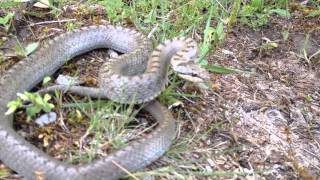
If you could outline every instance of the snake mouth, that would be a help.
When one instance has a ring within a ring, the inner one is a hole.
[[[173,70],[179,74],[177,75],[183,79],[184,79],[193,83],[206,83],[210,82],[210,76],[207,70],[203,68],[199,65],[194,63],[186,63],[184,64],[173,67]]]
[[[206,79],[203,78],[197,74],[191,73],[192,74],[184,73],[178,73],[178,76],[181,77],[181,78],[194,83],[202,83],[206,82]]]
[[[193,83],[198,87],[202,89],[210,89],[210,85],[211,83],[209,79],[201,77],[197,75],[193,74],[178,74],[179,77]]]

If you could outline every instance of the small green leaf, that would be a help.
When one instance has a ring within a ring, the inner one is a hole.
[[[24,101],[25,101],[29,100],[28,96],[24,94],[20,93],[17,93],[17,96],[20,98]]]
[[[307,95],[305,98],[307,102],[310,102],[308,103],[312,102],[313,99],[311,95]]]
[[[4,179],[10,175],[11,174],[9,169],[5,168],[0,168],[0,179]]]
[[[313,11],[308,14],[307,17],[313,17],[320,16],[320,9]]]
[[[44,106],[45,104],[45,103],[42,97],[41,96],[37,96],[35,99],[36,104],[39,105]]]
[[[46,112],[50,112],[54,107],[54,105],[50,103],[46,103],[43,107],[43,110]]]
[[[245,17],[250,16],[254,15],[253,14],[257,9],[255,7],[248,5],[247,5],[243,7],[240,13],[240,15]]]
[[[279,16],[286,17],[290,17],[290,15],[289,11],[285,9],[281,9],[277,8],[278,9],[272,9],[268,12],[273,13],[275,13],[279,15]]]
[[[4,17],[0,17],[0,24],[3,25],[7,25],[10,21],[15,15],[15,13],[9,13]]]
[[[30,121],[33,116],[34,116],[41,111],[50,112],[54,107],[54,105],[48,102],[51,98],[52,97],[48,94],[45,94],[43,98],[39,93],[35,93],[25,92],[23,94],[21,93],[17,93],[18,98],[16,100],[12,101],[10,101],[7,105],[8,109],[6,113],[5,112],[6,115],[11,114],[18,108],[23,107],[23,101],[25,101],[27,100],[32,102],[27,106],[26,110],[27,116],[28,114],[27,121]]]
[[[228,25],[227,30],[227,32],[230,32],[234,24],[237,20],[237,16],[238,16],[241,5],[241,0],[235,0],[232,6],[232,9],[230,13]]]
[[[26,113],[27,111],[28,116],[32,117],[41,111],[41,108],[34,106],[30,106],[29,108],[28,106]]]
[[[289,31],[283,31],[282,34],[283,40],[286,41],[288,40],[289,36]]]
[[[50,100],[51,98],[52,97],[48,94],[45,94],[44,97],[44,101],[46,102]]]
[[[100,4],[104,6],[107,12],[108,16],[108,18],[112,21],[116,21],[120,16],[121,18],[121,14],[119,13],[123,12],[123,8],[124,4],[122,0],[115,0],[109,1],[111,0],[107,0],[103,1],[99,1]]]
[[[24,48],[23,48],[18,44],[14,47],[15,49],[15,51],[18,56],[25,57],[26,55],[25,56],[25,52]]]
[[[10,101],[7,105],[7,107],[13,107],[13,106],[17,107],[21,105],[22,105],[22,101],[19,99],[18,99],[14,101]]]
[[[0,9],[5,9],[17,7],[21,5],[23,3],[19,1],[6,1],[4,2],[0,2]]]
[[[204,66],[208,65],[208,62],[206,58],[202,58],[198,63],[199,65]]]
[[[237,69],[226,67],[215,65],[207,65],[209,66],[205,66],[205,67],[209,72],[220,73],[226,74],[229,73],[235,73],[242,72],[242,71]]]
[[[223,39],[224,39],[225,35],[224,30],[224,25],[222,21],[219,21],[215,30],[215,40],[219,42]]]
[[[33,52],[38,48],[39,44],[38,42],[36,42],[28,44],[26,48],[25,49],[25,56],[27,56]]]
[[[42,84],[45,85],[49,82],[51,81],[51,77],[47,76],[43,79],[43,80]]]
[[[279,45],[275,42],[271,42],[273,41],[266,43],[262,44],[261,48],[264,49],[269,49],[267,50],[272,49],[279,47],[277,46]]]
[[[5,113],[5,115],[9,115],[15,112],[18,107],[12,106],[8,108],[8,109]]]
[[[17,100],[11,101],[7,104],[8,109],[5,114],[6,115],[8,115],[13,113],[17,110],[16,109],[22,106],[22,102],[21,99],[18,98]]]
[[[260,11],[263,9],[264,4],[264,0],[252,0],[251,2],[251,6]]]

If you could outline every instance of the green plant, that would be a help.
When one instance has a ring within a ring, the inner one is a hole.
[[[203,40],[200,44],[200,59],[199,64],[204,65],[209,64],[205,57],[211,50],[213,50],[223,43],[226,36],[225,25],[227,22],[230,29],[235,22],[240,6],[240,0],[235,1],[233,4],[233,8],[230,13],[226,9],[224,6],[229,6],[231,1],[215,2],[215,3],[210,0],[199,1],[195,0],[188,1],[184,0],[178,0],[177,2],[158,0],[149,1],[145,0],[135,0],[125,4],[122,0],[113,1],[103,0],[98,1],[90,1],[93,2],[97,2],[105,7],[109,20],[114,23],[121,23],[127,19],[130,19],[135,25],[139,29],[147,33],[151,32],[154,38],[161,42],[167,39],[178,36],[186,36],[192,32],[203,31],[204,36]],[[213,19],[217,22],[216,26],[212,26]],[[221,71],[222,67],[217,67],[217,72]],[[214,71],[214,68],[210,67],[210,71]],[[201,25],[205,23],[205,28]]]
[[[287,7],[288,2],[283,0],[281,1],[275,1],[271,3],[268,4],[263,1],[265,0],[251,0],[251,2],[242,7],[242,8],[240,12],[240,21],[255,29],[264,25],[267,24],[269,17],[274,13],[280,15],[278,16],[288,17],[291,15],[290,14]]]
[[[211,22],[213,14],[213,13],[216,9],[216,5],[212,4],[210,8],[209,13],[204,31],[204,39],[200,46],[200,59],[199,64],[203,65],[207,65],[208,63],[208,62],[205,58],[205,56],[209,53],[213,46],[211,45],[215,43],[216,44],[218,44],[223,37],[221,36],[224,36],[223,25],[221,21],[220,21],[215,29],[211,27]]]
[[[10,101],[7,105],[8,109],[6,113],[4,114],[8,115],[14,113],[17,109],[22,107],[26,107],[26,112],[28,116],[28,119],[26,120],[30,121],[32,117],[33,117],[37,114],[42,111],[46,112],[50,112],[54,107],[54,105],[48,102],[51,98],[52,97],[48,94],[45,94],[44,97],[37,93],[24,92],[23,94],[21,93],[17,93],[18,98],[16,100],[12,101]],[[27,101],[31,103],[30,104],[25,106],[23,103]]]
[[[315,52],[312,54],[308,52],[308,47],[307,49],[309,42],[310,34],[307,34],[305,39],[303,49],[302,47],[301,52],[300,54],[296,54],[298,57],[306,61],[308,64],[309,65],[311,64],[311,60],[316,57],[320,55],[320,49],[319,49]]]
[[[235,73],[243,73],[244,71],[234,68],[221,66],[219,65],[206,65],[205,67],[209,72],[216,73],[224,74]]]
[[[9,177],[10,173],[9,169],[4,168],[0,168],[0,178],[3,179],[1,178],[5,179],[8,175]]]
[[[34,6],[39,7],[45,8],[49,8],[50,10],[50,14],[52,14],[56,17],[60,16],[63,11],[61,10],[62,6],[63,8],[64,0],[37,0],[36,3],[35,5],[34,3]]]
[[[79,25],[77,23],[69,21],[69,23],[68,21],[65,25],[68,31],[71,31],[79,27]]]
[[[4,2],[0,2],[0,9],[6,9],[11,8],[18,7],[23,3],[19,1],[2,1]]]
[[[0,17],[0,25],[3,25],[4,26],[6,31],[8,31],[11,25],[12,19],[14,18],[15,14],[16,13],[9,12],[11,13],[7,13],[6,16],[2,17]]]
[[[227,32],[230,32],[234,24],[237,20],[237,17],[240,10],[241,4],[241,0],[235,0],[233,4],[233,6],[230,13],[228,24]]]
[[[308,2],[309,6],[313,7],[307,16],[308,17],[316,17],[320,16],[320,5],[319,1],[315,0],[309,0]]]
[[[101,100],[85,102],[80,102],[71,96],[73,103],[66,103],[61,105],[61,108],[67,110],[76,110],[77,113],[73,113],[73,116],[81,117],[82,120],[82,115],[79,114],[84,114],[89,120],[88,128],[84,134],[80,139],[80,147],[86,146],[86,150],[81,149],[73,152],[70,162],[74,163],[79,162],[90,162],[95,159],[95,158],[99,152],[99,149],[108,142],[109,151],[114,151],[121,148],[128,143],[128,141],[135,138],[141,133],[143,133],[142,129],[140,125],[136,125],[132,126],[130,123],[135,120],[135,115],[142,109],[134,109],[134,104],[127,105],[119,104],[111,101]],[[86,144],[87,140],[90,139],[91,144]],[[73,118],[69,117],[68,119],[69,123]],[[80,122],[76,122],[77,124]]]
[[[266,50],[268,50],[273,49],[278,47],[278,43],[277,43],[273,41],[266,41],[268,42],[264,42],[261,46],[260,48]]]
[[[107,16],[110,22],[116,22],[123,19],[128,17],[127,9],[128,8],[124,7],[124,4],[122,0],[112,0],[114,1],[106,0],[101,0],[103,1],[98,1],[99,3],[100,4],[104,6],[107,12]]]
[[[38,48],[39,44],[38,42],[35,42],[28,44],[24,49],[18,40],[17,38],[17,45],[15,46],[15,50],[17,55],[22,57],[26,57],[33,52]]]
[[[171,105],[181,101],[179,99],[179,98],[183,97],[192,98],[200,97],[198,96],[193,94],[185,93],[178,93],[176,92],[176,88],[182,85],[183,82],[178,79],[177,75],[175,75],[171,78],[170,83],[170,85],[161,93],[159,97],[159,101],[163,104]]]

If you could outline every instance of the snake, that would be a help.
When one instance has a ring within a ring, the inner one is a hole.
[[[42,44],[40,48],[29,56],[15,64],[0,77],[0,160],[7,166],[28,180],[37,179],[37,173],[41,173],[46,180],[87,180],[118,179],[132,172],[142,169],[163,155],[171,145],[175,135],[175,121],[169,110],[162,105],[155,99],[164,89],[168,83],[168,68],[171,67],[181,77],[189,81],[200,83],[205,81],[209,78],[205,70],[196,63],[197,53],[197,45],[193,39],[182,37],[174,38],[161,43],[153,50],[152,41],[143,34],[133,29],[109,25],[95,25],[77,29],[61,34]],[[46,77],[52,75],[68,61],[75,57],[96,49],[109,48],[123,54],[119,57],[108,59],[99,69],[98,87],[54,85],[43,89],[46,93],[55,90],[66,90],[76,94],[88,96],[95,98],[106,98],[116,102],[130,104],[143,104],[143,108],[153,116],[158,124],[152,131],[141,138],[128,143],[125,147],[105,157],[83,165],[74,165],[54,159],[28,142],[13,129],[13,115],[5,115],[8,102],[16,99],[18,92],[30,91]]]

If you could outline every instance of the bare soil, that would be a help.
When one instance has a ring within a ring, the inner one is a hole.
[[[309,61],[298,57],[304,47],[305,47],[309,55],[314,54],[320,47],[320,32],[319,19],[285,19],[277,17],[272,17],[267,25],[256,31],[240,24],[236,25],[221,48],[209,55],[211,62],[252,72],[252,73],[220,75],[212,74],[214,92],[205,98],[206,105],[203,112],[192,116],[200,125],[199,129],[207,129],[214,124],[221,124],[222,128],[220,126],[212,130],[211,134],[205,141],[207,145],[217,149],[206,156],[212,160],[212,169],[237,172],[261,172],[244,178],[273,179],[319,179],[320,175],[320,130],[320,86],[319,55]],[[269,40],[277,43],[279,47],[272,49],[266,49],[260,48]],[[282,32],[289,31],[289,37],[285,41]],[[310,35],[309,43],[305,43],[306,34]],[[231,147],[235,151],[228,153],[218,153],[228,151]],[[312,97],[309,101],[306,97]]]

